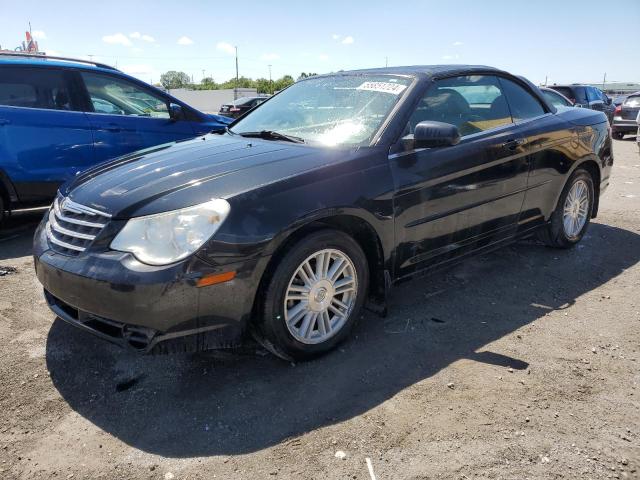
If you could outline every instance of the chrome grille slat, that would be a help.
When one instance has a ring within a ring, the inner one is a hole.
[[[51,210],[49,213],[49,223],[52,230],[61,233],[65,235],[74,237],[86,240],[94,240],[96,236],[72,231],[63,227],[57,222],[55,213]]]
[[[68,223],[72,223],[83,226],[94,228],[103,228],[106,224],[77,219],[66,216],[61,212],[58,200],[57,198],[54,202],[54,208],[56,215],[59,219]]]
[[[86,248],[73,245],[65,242],[56,238],[52,233],[51,226],[47,223],[46,229],[47,237],[52,243],[67,249],[74,250],[80,252],[86,251]]]
[[[46,235],[54,250],[69,255],[77,255],[87,249],[106,225],[111,217],[110,215],[76,203],[67,198],[63,199],[57,196],[50,210],[46,227]]]

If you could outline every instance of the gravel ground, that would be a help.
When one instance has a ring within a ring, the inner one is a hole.
[[[306,364],[288,364],[252,347],[236,353],[208,353],[188,356],[144,357],[129,354],[58,321],[46,306],[30,259],[30,240],[38,215],[16,215],[0,236],[0,265],[18,268],[0,278],[0,478],[181,479],[230,478],[370,479],[367,458],[377,479],[564,478],[640,478],[640,172],[640,157],[632,137],[614,143],[615,161],[612,185],[602,199],[600,213],[581,245],[570,251],[547,250],[532,240],[469,261],[443,273],[404,284],[393,291],[388,318],[366,313],[352,338],[335,353]]]

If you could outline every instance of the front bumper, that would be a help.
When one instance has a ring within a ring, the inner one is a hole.
[[[614,118],[611,127],[613,132],[620,132],[635,133],[638,129],[638,125],[635,120],[618,119]]]
[[[42,223],[36,232],[34,239],[34,262],[37,276],[44,288],[47,302],[56,315],[66,322],[114,343],[142,352],[197,351],[212,348],[224,348],[240,344],[246,331],[259,281],[269,257],[259,257],[216,267],[195,256],[167,267],[153,267],[140,263],[130,254],[112,251],[92,252],[88,251],[76,257],[67,256],[51,250]],[[204,287],[197,287],[197,280],[203,276],[235,270],[235,278],[226,282]]]

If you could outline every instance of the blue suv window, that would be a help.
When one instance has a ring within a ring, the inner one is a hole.
[[[121,115],[130,115],[163,118],[169,118],[167,100],[150,92],[132,82],[113,76],[87,72],[81,73],[90,96],[94,111],[98,113]]]
[[[57,110],[76,110],[72,103],[72,97],[64,70],[52,70],[41,68],[2,67],[0,71],[0,105],[8,106]]]

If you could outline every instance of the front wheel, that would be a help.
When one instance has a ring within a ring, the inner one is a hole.
[[[369,273],[366,258],[358,243],[343,232],[328,229],[315,232],[294,245],[280,261],[265,289],[261,319],[258,325],[259,333],[275,353],[286,358],[309,359],[329,351],[348,336],[364,304],[369,280]]]
[[[586,171],[581,168],[574,172],[565,186],[549,223],[540,233],[540,239],[548,246],[558,248],[571,248],[581,240],[586,232],[592,215],[594,202],[594,188],[592,176]]]

